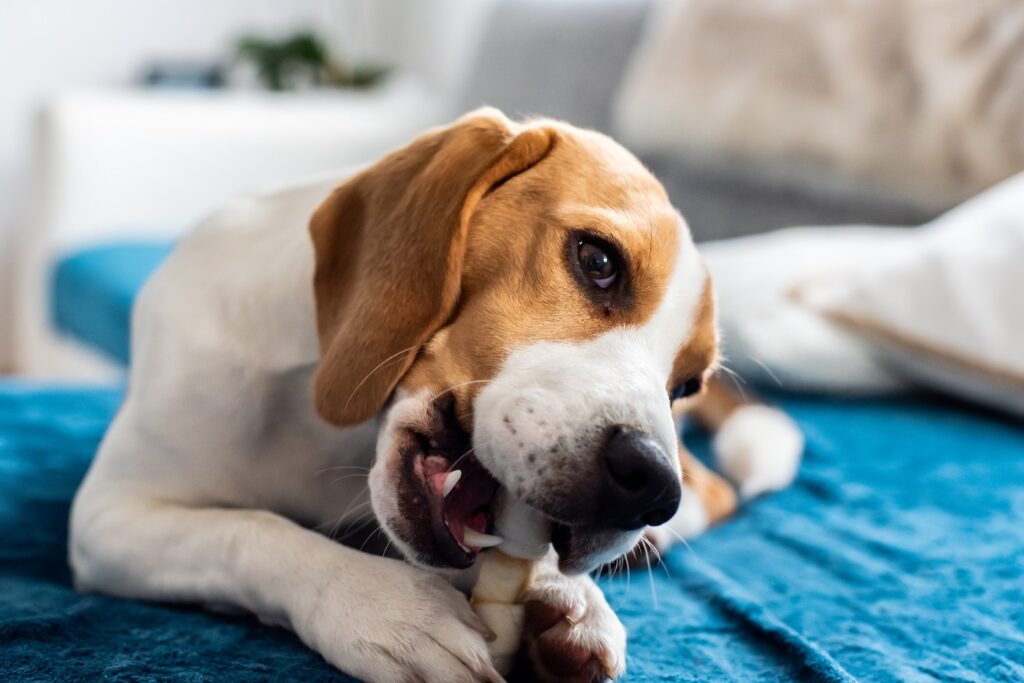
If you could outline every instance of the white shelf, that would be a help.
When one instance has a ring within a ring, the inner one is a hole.
[[[50,265],[59,254],[84,245],[128,237],[169,239],[181,234],[208,213],[233,197],[339,169],[370,162],[449,115],[444,102],[429,96],[409,81],[397,80],[375,91],[316,91],[284,94],[249,91],[196,91],[120,90],[68,92],[52,99],[43,109],[38,129],[39,167],[34,217],[20,235],[17,279],[15,369],[26,374],[70,376],[65,364],[57,371],[48,362],[56,343],[48,322],[47,284]]]

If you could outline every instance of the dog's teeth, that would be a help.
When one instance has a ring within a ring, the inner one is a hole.
[[[463,538],[465,544],[477,548],[486,548],[496,546],[504,542],[504,538],[479,532],[468,527],[464,529]]]
[[[460,480],[462,475],[462,470],[452,470],[445,477],[442,488],[442,493],[443,497],[447,497],[455,487]]]

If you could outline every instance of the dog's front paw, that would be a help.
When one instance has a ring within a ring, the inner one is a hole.
[[[589,683],[618,678],[625,671],[626,632],[618,618],[607,603],[600,590],[589,577],[550,576],[539,579],[525,597],[526,612],[525,645],[527,654],[538,680],[546,682]]]
[[[338,668],[370,683],[405,683],[411,681],[430,683],[474,683],[482,681],[500,683],[504,680],[493,667],[485,638],[491,635],[473,611],[464,595],[438,576],[395,561],[374,558],[373,573],[363,575],[364,584],[354,590],[348,577],[342,577],[320,594],[306,622],[294,625],[302,638]]]

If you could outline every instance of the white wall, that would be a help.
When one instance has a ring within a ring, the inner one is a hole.
[[[31,183],[32,122],[44,98],[63,89],[129,84],[148,60],[166,58],[202,59],[222,56],[232,37],[248,28],[274,30],[308,24],[318,18],[323,6],[319,0],[144,0],[32,0],[31,2],[0,2],[0,367],[6,365],[10,350],[11,268],[17,230],[26,219]]]
[[[42,101],[60,90],[129,84],[148,61],[156,59],[213,59],[226,55],[235,36],[247,31],[284,32],[293,28],[315,26],[363,58],[384,60],[411,69],[440,89],[450,88],[466,57],[471,21],[487,3],[480,0],[143,0],[35,0],[0,3],[0,370],[8,363],[10,348],[11,271],[15,237],[24,222],[31,190],[32,123]]]

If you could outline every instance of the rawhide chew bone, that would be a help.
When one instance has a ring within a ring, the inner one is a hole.
[[[471,595],[471,604],[481,619],[497,636],[488,646],[496,669],[503,675],[510,673],[521,643],[525,618],[525,608],[520,602],[522,594],[531,584],[537,561],[548,552],[550,540],[550,524],[534,509],[509,498],[503,491],[497,501],[494,525],[495,533],[503,539],[502,543],[490,550],[481,553],[479,577]]]

